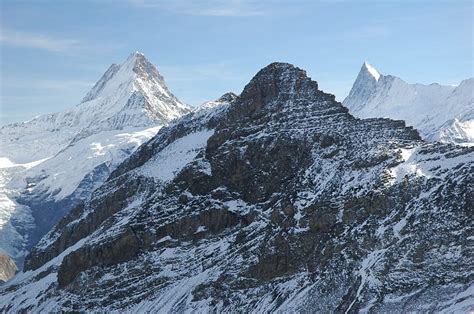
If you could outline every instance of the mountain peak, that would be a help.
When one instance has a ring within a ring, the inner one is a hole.
[[[106,123],[112,123],[116,129],[123,125],[140,126],[158,123],[166,123],[190,111],[189,107],[178,100],[168,89],[163,78],[153,64],[146,58],[144,54],[137,51],[129,55],[125,61],[119,65],[115,64],[111,65],[101,78],[83,99],[81,105],[85,103],[87,107],[94,108],[95,116],[102,120],[113,120],[113,122],[107,121]]]
[[[265,80],[278,81],[282,83],[288,82],[290,79],[291,83],[297,79],[302,80],[308,79],[305,71],[291,64],[282,62],[273,62],[260,70],[254,77],[252,80]]]
[[[381,75],[375,68],[366,61],[365,60],[352,87],[349,94],[343,102],[344,106],[348,107],[352,113],[356,112],[364,106],[366,101],[372,97],[376,91],[378,87],[379,80]]]
[[[380,74],[373,66],[366,61],[365,60],[363,66],[362,64],[361,72],[365,72],[367,73],[371,76],[377,81],[378,81],[381,75]]]
[[[281,94],[294,94],[304,88],[309,88],[313,90],[318,90],[318,86],[317,82],[311,80],[307,75],[305,71],[289,63],[275,62],[263,68],[254,76],[244,89],[241,95],[242,98],[253,97],[257,92],[262,99],[268,99]]]
[[[235,93],[231,92],[228,92],[226,93],[217,99],[217,101],[225,101],[229,102],[234,100],[238,97]]]
[[[144,58],[144,54],[143,53],[139,51],[134,51],[136,52],[132,52],[129,56],[129,58],[132,57],[143,56]]]
[[[162,89],[168,93],[169,93],[165,85],[163,77],[159,73],[155,66],[145,57],[143,53],[136,51],[128,56],[126,60],[121,64],[112,64],[100,79],[83,99],[82,103],[101,97],[106,97],[111,94],[114,94],[118,92],[117,88],[123,89],[126,86],[130,86],[138,79],[161,85]]]
[[[125,64],[134,64],[142,62],[148,62],[148,61],[144,54],[138,51],[135,51],[129,55],[124,63]]]
[[[463,145],[471,145],[473,137],[466,132],[461,125],[454,123],[455,119],[462,121],[467,121],[472,119],[470,114],[474,97],[472,92],[474,85],[474,79],[464,81],[458,86],[442,85],[437,83],[425,84],[414,83],[410,84],[398,77],[390,75],[380,75],[378,71],[366,61],[362,66],[350,92],[343,103],[356,117],[363,118],[385,117],[404,121],[419,130],[421,135],[427,140],[452,142]]]
[[[127,60],[120,66],[127,71],[130,75],[137,74],[139,78],[146,79],[156,79],[160,84],[164,85],[164,79],[159,73],[156,67],[147,59],[143,53],[136,51],[128,56]]]

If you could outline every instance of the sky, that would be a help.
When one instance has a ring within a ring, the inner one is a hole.
[[[159,69],[169,88],[179,99],[193,106],[215,99],[229,91],[239,93],[257,71],[273,61],[289,62],[307,71],[308,75],[319,83],[320,89],[334,94],[341,102],[349,91],[365,59],[382,73],[398,76],[410,83],[433,83],[456,85],[462,80],[473,76],[473,21],[474,1],[382,1],[302,1],[186,0],[104,0],[50,1],[0,0],[0,125],[27,120],[39,115],[63,110],[76,105],[112,63],[122,63],[131,52],[140,51]]]

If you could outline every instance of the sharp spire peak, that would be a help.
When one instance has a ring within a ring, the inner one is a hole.
[[[144,54],[143,53],[139,51],[134,51],[136,52],[132,52],[129,56],[128,59],[139,56],[143,56],[144,58]]]
[[[376,81],[378,81],[381,75],[372,65],[367,62],[369,61],[364,61],[364,63],[362,67],[362,70],[364,70],[368,72]]]
[[[143,53],[139,52],[140,51],[135,51],[128,56],[126,60],[123,64],[133,64],[145,62],[149,62]]]

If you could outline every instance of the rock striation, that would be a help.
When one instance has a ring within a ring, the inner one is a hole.
[[[124,310],[137,311],[262,312],[266,311],[335,312],[467,311],[473,307],[474,258],[472,213],[474,200],[472,181],[474,149],[423,141],[417,131],[400,121],[385,119],[357,119],[331,95],[323,92],[301,69],[287,63],[272,63],[258,72],[238,97],[230,94],[206,105],[162,128],[154,138],[142,146],[113,171],[104,184],[53,228],[26,258],[25,270],[0,290],[0,303],[4,311],[32,310],[97,311]]]

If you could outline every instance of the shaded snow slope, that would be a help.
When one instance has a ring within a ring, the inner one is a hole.
[[[472,126],[474,105],[474,78],[464,80],[457,86],[445,86],[434,83],[429,85],[417,84],[409,84],[397,77],[389,75],[382,75],[371,65],[365,62],[362,67],[350,92],[343,104],[349,108],[351,113],[362,118],[381,117],[405,120],[407,124],[415,127],[421,132],[422,136],[429,140],[436,140],[469,146],[474,144],[474,130]]]

